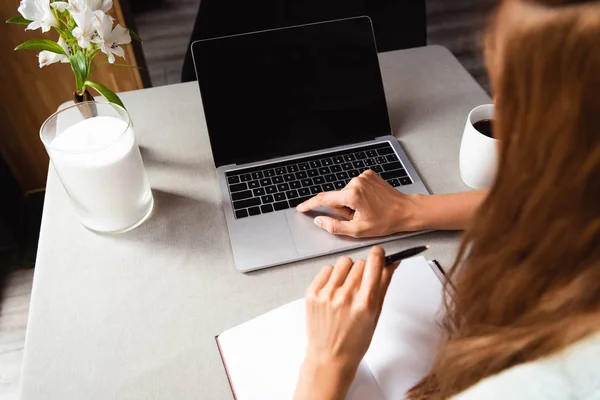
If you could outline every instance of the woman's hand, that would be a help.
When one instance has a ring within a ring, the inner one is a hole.
[[[298,206],[297,211],[305,212],[324,206],[331,208],[347,221],[342,221],[325,216],[315,217],[315,223],[330,233],[355,237],[373,237],[390,235],[394,233],[427,230],[461,230],[467,228],[473,216],[488,194],[487,190],[437,195],[407,195],[399,192],[382,179],[373,170],[368,170],[358,177],[353,179],[342,191],[321,193]]]
[[[322,216],[315,218],[315,224],[334,234],[355,237],[371,237],[384,236],[403,231],[415,231],[423,229],[417,220],[418,210],[418,195],[406,195],[399,192],[371,170],[368,170],[358,177],[354,178],[343,190],[335,192],[324,192],[298,206],[297,211],[304,212],[324,206],[331,208],[348,221],[340,221],[336,219]]]
[[[341,258],[335,266],[325,266],[313,281],[306,294],[308,347],[305,361],[302,368],[296,392],[295,399],[344,399],[353,380],[360,362],[369,348],[382,308],[386,293],[396,266],[384,267],[384,251],[379,247],[373,247],[366,261],[362,260],[353,261],[347,257]]]

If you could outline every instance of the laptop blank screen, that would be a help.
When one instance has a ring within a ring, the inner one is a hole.
[[[370,19],[364,17],[194,42],[192,48],[214,159],[217,166],[252,162],[368,140],[390,134],[389,119]]]

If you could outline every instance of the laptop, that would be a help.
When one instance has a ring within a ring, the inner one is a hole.
[[[392,186],[403,193],[429,193],[399,143],[392,135],[371,20],[366,16],[196,41],[191,46],[228,229],[236,267],[239,271],[246,272],[370,245],[415,234],[406,234],[374,239],[357,239],[331,235],[313,224],[313,220],[318,214],[336,215],[327,208],[304,214],[295,211],[297,205],[321,192],[343,189],[351,179],[371,168]]]

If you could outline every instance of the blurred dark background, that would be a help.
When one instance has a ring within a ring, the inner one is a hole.
[[[480,56],[480,34],[497,0],[254,0],[154,0],[150,1],[130,0],[135,14],[135,21],[140,34],[144,40],[143,49],[152,83],[157,86],[182,82],[182,78],[189,80],[193,71],[186,56],[191,36],[197,39],[295,24],[365,14],[372,18],[380,51],[387,51],[404,46],[413,47],[422,42],[442,45],[448,48],[483,87],[489,91],[488,79]]]
[[[0,155],[0,185],[1,189],[0,204],[0,298],[2,298],[2,291],[6,277],[13,270],[17,268],[30,268],[34,266],[41,215],[45,192],[41,191],[23,194],[5,162]]]

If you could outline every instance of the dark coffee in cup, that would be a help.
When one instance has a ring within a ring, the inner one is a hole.
[[[476,122],[472,125],[477,131],[486,136],[492,138],[494,138],[493,131],[493,120],[487,119]]]
[[[474,108],[468,115],[461,145],[459,159],[461,176],[465,184],[474,189],[489,189],[493,184],[498,171],[499,147],[500,141],[493,137],[493,126],[496,122],[495,117],[495,108],[493,104],[486,104]]]

